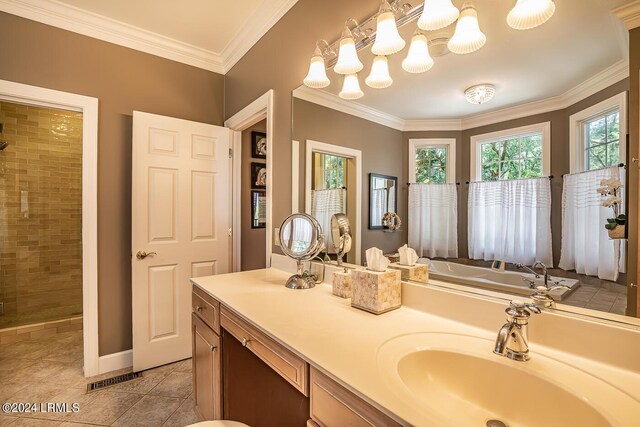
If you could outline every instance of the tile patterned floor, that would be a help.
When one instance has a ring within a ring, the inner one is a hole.
[[[76,413],[58,413],[8,414],[0,413],[0,427],[78,427],[101,426],[152,427],[183,427],[198,421],[193,409],[191,369],[191,359],[145,371],[141,378],[87,394],[85,384],[114,374],[86,379],[82,373],[82,331],[74,331],[0,346],[0,402],[33,403],[47,402],[64,403],[78,403],[81,409]]]
[[[627,296],[626,287],[615,283],[606,286],[581,283],[581,286],[561,302],[564,304],[623,315],[625,314],[627,302]]]

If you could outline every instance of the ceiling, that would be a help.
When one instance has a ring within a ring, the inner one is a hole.
[[[610,10],[630,0],[568,0],[558,1],[555,15],[546,23],[538,28],[526,31],[515,31],[506,24],[506,16],[514,2],[499,0],[476,0],[480,26],[487,37],[487,44],[477,52],[467,55],[450,54],[434,58],[435,64],[431,71],[416,75],[405,72],[400,66],[408,47],[389,58],[390,73],[395,83],[388,89],[373,89],[366,86],[364,80],[369,73],[373,57],[368,46],[358,53],[366,68],[360,73],[360,83],[365,95],[355,103],[404,120],[445,119],[459,119],[540,100],[561,96],[582,83],[616,65],[626,65],[628,54],[628,34],[622,22],[611,14]],[[490,83],[496,85],[496,95],[492,101],[483,105],[471,105],[463,96],[466,88],[479,83]],[[327,74],[333,83],[323,91],[338,96],[343,78],[330,70]],[[401,34],[408,44],[416,25],[415,21],[401,28]],[[334,40],[340,37],[338,33],[325,35],[327,39]]]
[[[271,0],[235,0],[231,1],[211,0],[94,0],[57,0],[64,3],[91,12],[158,34],[220,54],[224,49],[239,32],[249,18],[261,5],[274,6],[279,2]]]
[[[224,74],[295,4],[297,0],[125,0],[0,0],[0,10],[5,12],[134,49],[212,71]]]

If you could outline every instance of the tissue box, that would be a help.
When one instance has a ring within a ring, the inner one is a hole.
[[[414,266],[410,266],[402,265],[398,263],[393,263],[389,265],[390,268],[399,270],[401,273],[401,280],[409,280],[421,282],[425,283],[428,282],[429,275],[428,264],[415,264]]]
[[[333,294],[342,298],[352,298],[352,281],[350,272],[334,272],[333,275]]]
[[[401,307],[401,272],[398,270],[387,270],[383,272],[377,272],[365,270],[355,270],[351,272],[352,278],[352,295],[351,306],[376,314],[380,314]]]

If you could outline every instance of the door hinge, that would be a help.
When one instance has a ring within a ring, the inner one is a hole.
[[[229,148],[229,158],[232,158],[233,156],[233,149],[231,148]]]
[[[228,236],[231,237],[232,235],[232,228],[229,228],[228,231]]]

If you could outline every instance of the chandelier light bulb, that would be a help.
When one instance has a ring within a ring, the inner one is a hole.
[[[410,45],[407,56],[402,63],[402,68],[409,73],[422,73],[428,71],[433,67],[434,61],[430,55],[427,36],[418,30],[413,36]]]
[[[353,100],[361,98],[364,94],[360,87],[358,76],[357,74],[349,74],[344,77],[343,86],[341,92],[339,93],[339,97],[346,100]]]
[[[373,61],[371,69],[369,76],[365,79],[365,83],[372,88],[381,89],[386,88],[392,85],[393,81],[389,73],[388,61],[387,57],[383,56],[376,56]]]
[[[468,54],[476,51],[483,47],[486,42],[486,37],[479,27],[477,12],[475,8],[471,2],[465,2],[462,7],[462,10],[456,26],[454,34],[448,43],[448,49],[455,54]]]
[[[331,83],[326,73],[325,62],[320,50],[318,46],[311,59],[308,73],[303,82],[306,86],[314,89],[318,89],[326,87]]]
[[[473,86],[465,90],[465,96],[468,102],[472,104],[479,105],[483,104],[491,100],[495,94],[495,87],[490,84],[482,84]]]
[[[525,30],[534,28],[543,24],[551,18],[555,11],[556,6],[553,0],[517,0],[516,4],[507,16],[507,22],[510,27],[517,30]]]
[[[362,70],[364,66],[358,57],[354,40],[351,32],[348,27],[345,27],[341,38],[337,63],[334,68],[335,72],[343,75],[354,74]]]
[[[394,14],[387,0],[383,0],[377,20],[376,38],[371,50],[374,55],[391,55],[398,52],[404,48],[406,43],[399,34]]]
[[[460,12],[453,4],[451,0],[425,0],[422,13],[417,24],[420,29],[428,31],[431,31],[440,29],[450,25],[458,19]]]

